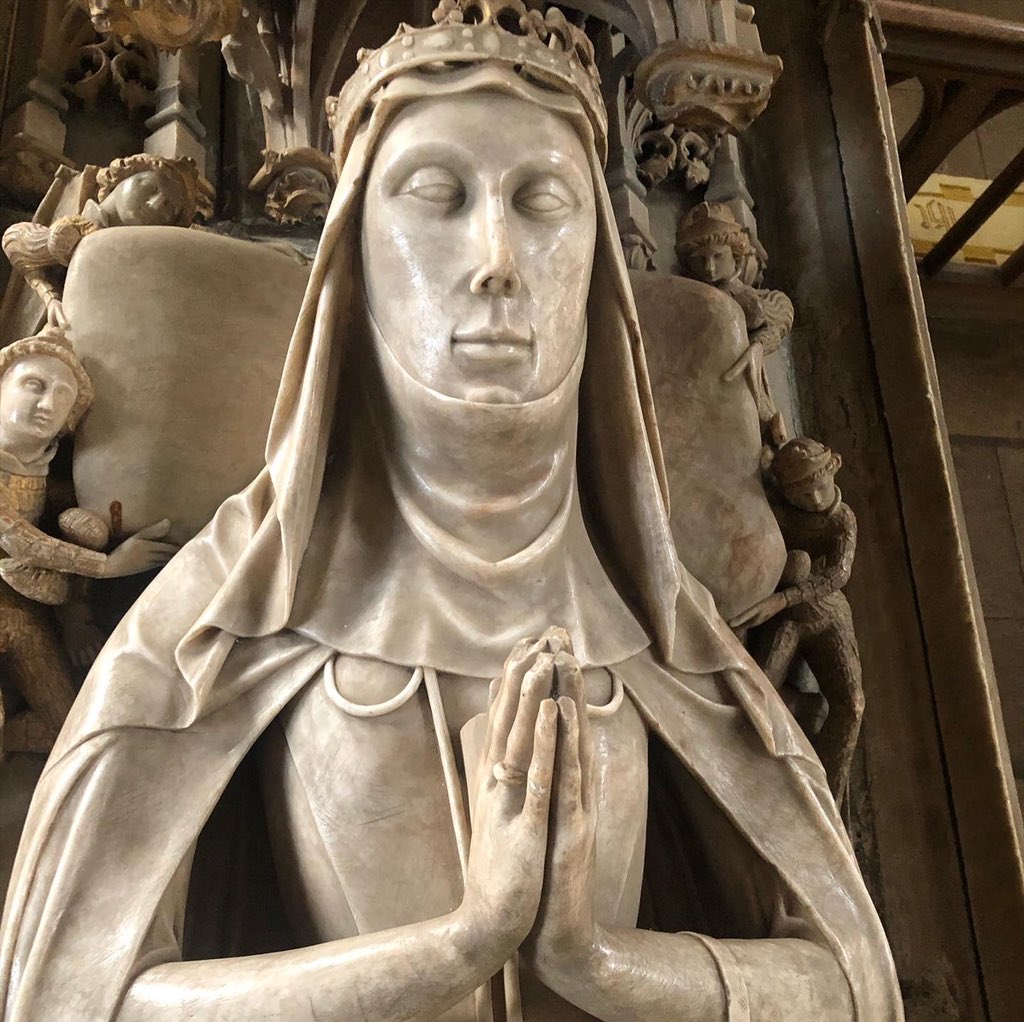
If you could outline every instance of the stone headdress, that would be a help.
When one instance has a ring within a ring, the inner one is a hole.
[[[726,204],[713,202],[702,202],[693,208],[680,222],[676,239],[676,250],[681,260],[685,260],[689,255],[708,245],[729,245],[739,260],[755,253],[748,229],[739,223]]]
[[[782,488],[827,474],[834,475],[842,465],[842,457],[818,441],[805,437],[797,437],[788,441],[775,453],[771,463],[771,472]]]
[[[76,398],[62,430],[67,433],[72,433],[92,403],[94,394],[92,382],[74,351],[69,340],[61,331],[44,331],[38,334],[15,342],[0,350],[0,378],[18,361],[31,356],[48,356],[62,362],[72,371],[78,386]]]

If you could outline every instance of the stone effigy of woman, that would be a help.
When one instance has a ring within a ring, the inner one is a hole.
[[[140,1020],[559,1019],[898,1021],[902,1014],[892,959],[817,759],[773,690],[676,557],[669,531],[661,458],[633,301],[602,174],[606,120],[587,40],[554,10],[543,17],[514,0],[491,4],[444,0],[430,29],[408,28],[364,59],[333,109],[339,180],[283,374],[263,472],[176,556],[121,624],[94,665],[36,791],[5,909],[0,984],[6,1022]],[[294,936],[290,946],[259,955],[187,960],[182,923],[197,840],[232,776],[256,757],[273,856]]]

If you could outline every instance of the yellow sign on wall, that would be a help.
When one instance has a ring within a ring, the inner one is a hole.
[[[925,255],[966,211],[992,182],[980,179],[933,174],[908,205],[911,233],[915,254],[919,257]],[[1015,192],[954,257],[951,262],[998,266],[1024,242],[1024,186]]]

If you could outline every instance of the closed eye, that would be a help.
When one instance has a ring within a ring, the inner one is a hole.
[[[451,208],[461,205],[465,197],[465,190],[461,180],[452,172],[440,166],[428,166],[419,169],[412,173],[398,189],[398,194],[410,196],[422,201]]]
[[[563,182],[555,177],[545,176],[546,177],[526,183],[516,192],[514,201],[519,209],[542,218],[552,217],[575,208],[577,201],[571,189]]]

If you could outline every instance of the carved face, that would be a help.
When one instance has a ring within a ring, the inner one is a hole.
[[[548,394],[567,375],[583,343],[596,233],[595,189],[584,148],[572,126],[551,112],[522,99],[496,94],[477,94],[424,100],[404,110],[385,133],[370,172],[363,215],[362,250],[367,302],[385,343],[404,368],[417,380],[448,396],[495,403],[518,403]]]
[[[60,360],[48,355],[31,355],[18,361],[8,369],[0,382],[0,446],[18,456],[46,447],[58,435],[74,405],[78,392],[78,385],[72,370]]]
[[[119,223],[124,226],[148,226],[171,225],[179,222],[187,199],[180,183],[174,174],[158,170],[146,170],[132,176],[118,185],[110,195]]]
[[[822,472],[809,478],[789,483],[785,488],[785,495],[788,501],[796,507],[809,512],[819,512],[827,510],[835,500],[836,490],[833,473],[829,472]]]
[[[737,275],[738,269],[734,251],[729,244],[715,244],[701,247],[687,256],[688,269],[695,278],[714,285],[726,282]]]

